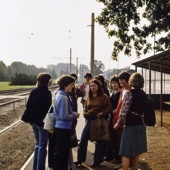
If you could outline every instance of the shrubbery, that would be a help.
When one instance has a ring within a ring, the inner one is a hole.
[[[11,82],[10,85],[35,85],[36,83],[36,75],[29,75],[21,73],[16,73],[14,77],[13,75],[11,78]]]

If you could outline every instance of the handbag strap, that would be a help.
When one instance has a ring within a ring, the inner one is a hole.
[[[144,112],[143,114],[139,114],[130,110],[129,111],[130,113],[137,116],[140,116],[142,119],[143,124],[145,124],[144,119]]]
[[[47,113],[50,113],[51,108],[53,107],[51,103],[51,107],[50,105],[49,109]]]

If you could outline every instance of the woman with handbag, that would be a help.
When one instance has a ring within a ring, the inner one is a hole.
[[[85,127],[84,128],[82,132],[81,138],[78,147],[77,161],[75,162],[74,163],[79,166],[80,165],[81,167],[82,162],[85,162],[86,160],[86,155],[88,143],[88,140],[90,140],[90,131],[91,121],[96,120],[98,116],[106,119],[108,118],[108,114],[112,111],[112,106],[110,101],[107,95],[103,93],[103,91],[100,84],[98,80],[94,79],[93,78],[90,82],[89,87],[89,91],[88,96],[86,102],[85,100],[84,110],[83,114],[86,119]],[[91,167],[95,167],[101,165],[99,164],[103,162],[103,156],[104,152],[103,149],[104,149],[103,145],[103,141],[98,140],[98,141],[95,142],[95,151],[94,155],[93,162],[91,165]]]
[[[132,89],[126,92],[123,99],[122,104],[121,110],[117,122],[114,126],[114,129],[117,129],[118,127],[123,125],[123,131],[121,139],[119,154],[122,156],[122,170],[128,170],[130,166],[132,170],[138,170],[139,155],[143,153],[147,152],[146,126],[144,120],[144,115],[146,111],[147,98],[146,93],[142,90],[144,83],[144,79],[142,75],[136,72],[132,74],[129,80],[129,85],[131,85]]]
[[[30,123],[31,125],[35,136],[36,142],[34,150],[33,169],[34,170],[45,170],[45,165],[47,152],[46,147],[47,147],[48,135],[48,130],[47,132],[44,128],[43,130],[44,123],[43,121],[50,107],[52,99],[52,97],[51,93],[48,89],[51,77],[48,73],[39,73],[37,77],[37,87],[31,91],[27,102],[26,107],[27,110],[30,115]]]
[[[68,164],[70,145],[70,133],[72,124],[74,119],[79,117],[79,113],[75,112],[73,112],[72,105],[72,103],[68,94],[68,93],[72,91],[72,87],[73,88],[75,83],[75,79],[73,77],[66,75],[61,77],[60,77],[58,81],[59,89],[55,97],[54,104],[54,111],[55,123],[54,136],[55,140],[54,142],[55,146],[54,157],[54,165],[53,169],[56,170],[68,170]]]

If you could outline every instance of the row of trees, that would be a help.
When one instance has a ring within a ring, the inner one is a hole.
[[[47,68],[37,68],[36,66],[32,65],[28,65],[21,62],[13,62],[11,65],[7,66],[6,65],[3,61],[0,61],[0,81],[14,81],[18,79],[18,75],[23,81],[24,77],[24,76],[28,78],[27,76],[32,76],[36,75],[41,72],[47,72],[52,75],[52,78],[55,79],[58,77],[59,77],[64,74],[70,74],[70,64],[68,63],[59,63],[56,65],[48,65]],[[72,69],[71,69],[73,73],[77,73],[80,77],[83,77],[84,73],[90,70],[87,65],[83,64],[78,67],[80,68],[77,68],[77,66],[73,64],[71,65]],[[94,67],[95,75],[103,73],[104,69],[104,64],[100,61],[95,60],[94,65],[95,65]],[[21,74],[19,74],[20,72]],[[22,76],[20,75],[22,74]],[[21,77],[23,76],[23,78]]]
[[[11,81],[11,77],[12,78],[13,78],[12,80],[14,80],[14,78],[18,78],[16,75],[16,73],[18,74],[20,73],[24,75],[26,75],[30,77],[30,76],[34,76],[41,72],[49,72],[52,76],[53,78],[57,78],[57,75],[55,71],[53,70],[49,70],[45,68],[37,68],[36,66],[32,65],[28,65],[21,62],[13,62],[11,65],[7,66],[6,65],[3,61],[0,61],[0,81]]]
[[[2,61],[0,61],[0,81],[8,81],[12,82],[9,84],[14,85],[34,85],[36,82],[36,77],[38,73],[43,72],[47,72],[52,75],[52,79],[55,79],[63,75],[64,74],[70,74],[70,65],[69,63],[59,63],[56,65],[48,65],[47,68],[37,68],[36,66],[32,65],[28,65],[21,62],[13,62],[10,66],[6,66],[4,62]],[[101,61],[95,60],[94,63],[94,75],[103,74],[104,74],[105,78],[108,79],[113,75],[118,74],[123,69],[117,70],[119,69],[108,70],[104,71],[105,68],[103,63]],[[71,66],[72,67],[71,72],[74,73],[78,74],[80,82],[84,80],[84,76],[85,72],[89,72],[90,70],[87,65],[83,64],[80,65],[78,69],[77,66],[73,64]],[[127,71],[130,68],[126,68]]]

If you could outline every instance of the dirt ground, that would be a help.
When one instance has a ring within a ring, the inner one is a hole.
[[[158,125],[154,126],[156,127],[147,127],[147,132],[148,152],[140,156],[140,161],[141,169],[148,170],[170,170],[170,126],[162,127]]]
[[[33,150],[34,142],[34,138],[31,127],[30,125],[22,122],[16,127],[12,128],[6,132],[2,133],[0,137],[0,170],[19,170],[27,159],[32,154]],[[8,126],[20,119],[24,109],[24,100],[22,104],[16,103],[16,109],[17,110],[13,111],[13,106],[12,104],[0,109],[0,130],[1,130],[7,126]]]
[[[13,128],[7,132],[4,132],[0,137],[0,170],[19,170],[31,154],[33,151],[34,142],[34,138],[30,124],[22,123],[15,128]],[[157,125],[154,127],[147,127],[148,149],[148,153],[141,155],[140,160],[140,170],[170,170],[170,125],[162,126],[158,125],[161,123],[157,119]],[[17,104],[16,111],[13,111],[12,105],[4,108],[0,108],[0,130],[14,122],[21,117],[24,109],[24,102],[21,104]]]

